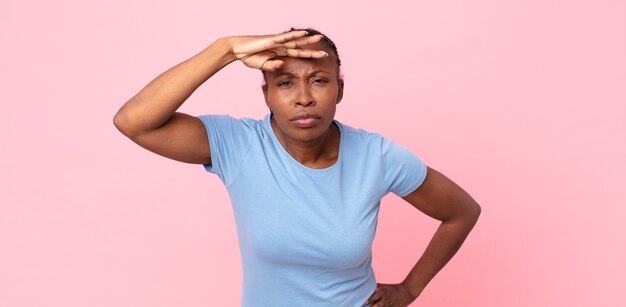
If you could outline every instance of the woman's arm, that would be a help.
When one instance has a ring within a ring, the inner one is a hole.
[[[306,31],[293,31],[285,33],[259,36],[233,36],[219,39],[198,54],[161,74],[123,105],[115,115],[113,121],[118,130],[137,144],[157,154],[179,161],[198,164],[211,163],[210,148],[205,127],[198,118],[176,111],[197,88],[223,67],[236,60],[240,60],[250,68],[272,71],[279,67],[284,61],[273,59],[276,55],[309,58],[317,58],[328,56],[324,51],[297,48],[300,46],[316,42],[322,39],[320,35],[304,37]]]
[[[445,265],[458,250],[476,223],[481,211],[481,207],[472,197],[453,181],[434,169],[428,167],[426,178],[420,187],[403,199],[427,215],[440,221],[441,223],[424,252],[402,283],[398,284],[381,284],[368,301],[375,302],[371,307],[386,306],[406,306],[416,299],[431,280]]]
[[[229,41],[222,37],[198,54],[166,71],[153,80],[138,93],[122,106],[114,117],[113,121],[118,130],[139,145],[155,153],[180,161],[191,163],[210,163],[210,151],[205,128],[198,118],[186,114],[175,112],[198,87],[222,68],[236,59],[230,51]]]
[[[200,85],[225,66],[235,60],[229,50],[227,39],[220,38],[198,54],[166,71],[153,80],[120,108],[114,118],[115,125],[126,135],[132,135],[157,128],[166,122],[183,103]]]
[[[418,296],[430,281],[456,253],[476,223],[481,212],[481,207],[470,195],[454,182],[436,170],[428,167],[427,176],[423,184],[415,191],[403,198],[405,200],[419,210],[431,217],[441,221],[441,223],[423,254],[402,283],[406,286],[414,298]]]

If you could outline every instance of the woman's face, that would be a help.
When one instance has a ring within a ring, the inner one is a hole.
[[[320,59],[286,57],[280,57],[284,62],[280,68],[273,72],[265,72],[266,85],[262,86],[267,106],[273,111],[275,121],[282,133],[293,139],[301,141],[308,141],[316,139],[326,132],[334,119],[336,104],[340,102],[343,92],[343,81],[338,78],[338,70],[335,56],[330,50],[320,43],[302,46],[302,49],[324,50],[330,55]]]

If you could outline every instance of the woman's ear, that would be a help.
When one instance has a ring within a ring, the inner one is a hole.
[[[342,79],[338,79],[338,90],[337,103],[336,101],[337,105],[341,100],[343,96],[344,82],[344,80]]]

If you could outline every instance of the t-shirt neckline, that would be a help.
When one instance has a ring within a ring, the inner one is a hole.
[[[340,122],[335,119],[332,120],[337,126],[339,130],[340,134],[340,139],[339,150],[337,160],[334,164],[325,168],[318,169],[309,167],[303,164],[298,161],[292,156],[287,151],[280,142],[275,134],[273,129],[271,125],[270,118],[271,114],[267,114],[264,119],[265,127],[270,135],[273,143],[279,150],[281,155],[285,156],[287,160],[291,163],[304,170],[311,173],[325,173],[333,170],[339,167],[341,163],[343,155],[344,139],[344,131],[343,126]]]

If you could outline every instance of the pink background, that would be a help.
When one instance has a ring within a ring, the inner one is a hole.
[[[385,1],[374,5],[355,1],[278,2],[264,1],[218,4],[207,1],[143,1],[9,1],[0,10],[0,80],[2,110],[0,114],[0,306],[15,307],[40,306],[239,306],[241,268],[234,221],[227,194],[218,177],[205,172],[202,166],[171,161],[143,149],[117,131],[111,121],[118,108],[160,73],[190,57],[222,36],[278,33],[292,26],[318,28],[338,43],[346,84],[344,99],[338,108],[337,118],[344,123],[380,133],[405,146],[467,190],[484,208],[479,222],[458,254],[434,279],[413,306],[626,306],[626,212],[624,190],[626,167],[626,1]],[[374,248],[374,268],[380,283],[400,282],[417,260],[438,224],[391,194],[383,200]],[[194,115],[217,113],[259,118],[267,113],[261,90],[261,74],[235,62],[199,88],[179,110]]]

